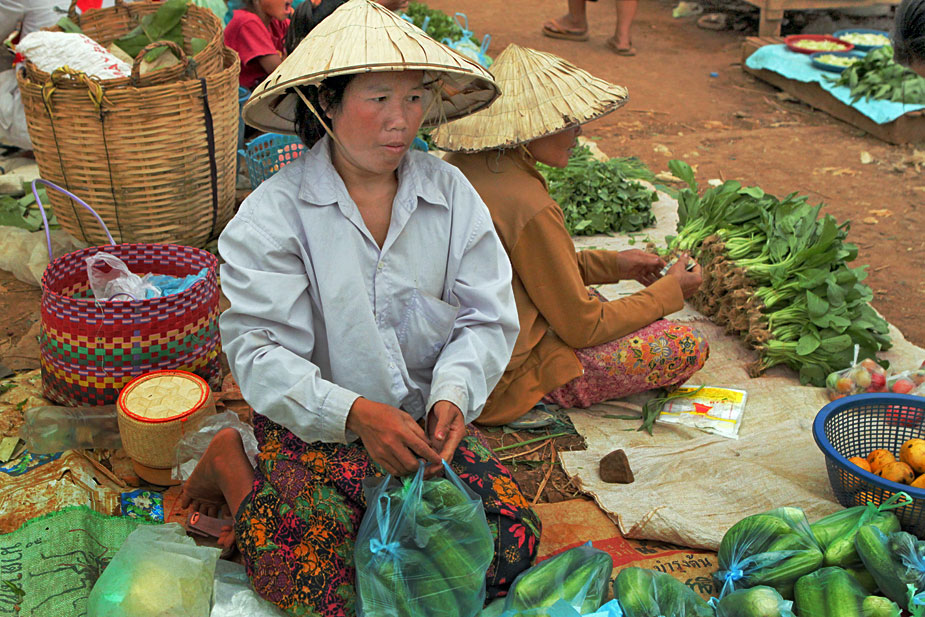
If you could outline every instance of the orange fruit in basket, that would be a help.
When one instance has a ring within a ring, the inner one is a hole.
[[[916,488],[925,489],[925,474],[921,474],[909,486]]]
[[[865,506],[869,503],[872,503],[876,506],[878,506],[892,497],[893,493],[889,492],[883,493],[878,493],[871,490],[864,491],[861,491],[851,496],[850,500],[853,506]]]
[[[900,461],[894,461],[883,466],[878,474],[886,480],[903,484],[909,484],[915,479],[915,474],[909,465]]]
[[[878,474],[885,465],[896,461],[895,457],[889,450],[883,449],[875,449],[869,453],[866,459],[870,466],[871,471]]]
[[[913,438],[908,440],[901,446],[900,453],[900,460],[906,463],[918,474],[925,473],[925,440]]]
[[[855,457],[848,458],[849,462],[862,469],[869,472],[871,471],[871,467],[867,460],[863,457],[855,456]]]

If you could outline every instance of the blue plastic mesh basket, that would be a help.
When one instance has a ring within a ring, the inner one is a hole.
[[[248,143],[244,150],[238,151],[246,160],[247,168],[252,187],[256,187],[283,167],[299,158],[305,149],[299,138],[295,136],[271,133],[267,133],[256,138]]]
[[[901,521],[903,529],[919,537],[925,537],[925,490],[886,480],[849,462],[848,458],[856,456],[865,457],[874,449],[882,448],[891,451],[898,459],[901,445],[910,438],[925,438],[925,398],[903,394],[880,393],[849,396],[830,403],[819,411],[813,425],[813,434],[817,444],[825,455],[828,475],[837,500],[845,507],[864,505],[869,502],[879,505],[901,490],[912,496],[912,504],[891,510]]]

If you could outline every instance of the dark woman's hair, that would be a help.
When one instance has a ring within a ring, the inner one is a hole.
[[[296,94],[295,124],[297,133],[305,147],[310,148],[325,135],[327,129],[332,130],[330,119],[326,116],[326,111],[335,111],[340,108],[346,88],[355,75],[351,74],[326,78],[318,87],[310,86],[304,86],[300,87],[301,92],[312,105],[324,123],[323,125],[315,115],[310,111],[301,98]]]
[[[285,43],[287,54],[291,54],[306,35],[316,26],[347,0],[321,0],[316,5],[310,0],[305,0],[296,8],[290,19],[290,23],[286,35]]]
[[[903,0],[896,11],[893,38],[894,60],[899,63],[906,66],[916,62],[925,62],[925,0]]]

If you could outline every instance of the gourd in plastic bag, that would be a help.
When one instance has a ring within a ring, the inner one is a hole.
[[[590,613],[600,607],[605,597],[614,562],[608,553],[594,548],[589,542],[582,546],[572,548],[533,566],[518,575],[511,586],[504,605],[503,617],[511,617],[515,615],[545,617],[551,614],[549,608],[561,600],[580,614]]]
[[[859,529],[856,539],[856,547],[865,567],[875,580],[882,594],[916,616],[925,615],[925,608],[921,600],[925,587],[925,543],[909,533],[900,531],[888,534],[871,525],[864,525]]]
[[[901,526],[899,520],[890,510],[908,505],[912,500],[905,492],[895,493],[889,500],[877,506],[870,502],[865,506],[857,506],[844,509],[822,518],[809,526],[824,552],[824,565],[829,566],[854,567],[862,565],[855,546],[855,536],[862,525],[871,524],[888,533],[899,531]]]
[[[785,599],[773,588],[765,586],[758,586],[734,591],[715,603],[716,617],[794,617],[792,610],[793,602]],[[710,603],[714,603],[714,598]]]
[[[404,478],[400,484],[390,476],[368,480],[366,488],[367,509],[359,529],[355,549],[356,581],[359,617],[473,617],[481,611],[485,596],[485,575],[494,555],[494,545],[480,498],[466,486],[444,461],[444,477],[425,481],[423,462],[413,477]]]
[[[823,553],[811,529],[802,508],[782,507],[764,513],[746,517],[731,527],[723,537],[717,555],[719,568],[713,577],[722,588],[720,598],[737,589],[763,585],[774,587],[785,599],[793,599],[793,586],[797,579],[819,568],[823,561]]]
[[[161,296],[161,290],[142,277],[131,272],[126,264],[116,256],[103,252],[98,252],[86,258],[88,276],[94,296],[98,301],[121,300],[139,300]]]
[[[694,591],[670,575],[662,572],[634,567],[629,567],[620,571],[613,584],[614,596],[619,602],[625,617],[714,617],[714,609]]]
[[[802,577],[797,581],[795,589],[795,608],[799,617],[845,617],[849,616],[868,617],[900,617],[900,609],[895,603],[883,596],[870,595],[847,571],[838,567],[825,567]]]
[[[88,600],[88,617],[209,617],[215,567],[220,554],[220,549],[197,546],[177,522],[161,525],[141,525],[129,535],[93,587]]]

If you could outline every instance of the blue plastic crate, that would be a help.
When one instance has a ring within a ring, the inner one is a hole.
[[[238,152],[245,158],[251,186],[255,188],[281,168],[297,159],[306,149],[297,136],[268,133],[256,138],[247,144],[244,150]]]
[[[856,456],[866,457],[872,450],[882,448],[890,451],[898,458],[902,444],[912,438],[925,438],[925,398],[911,395],[883,393],[848,396],[828,404],[820,410],[813,423],[813,437],[825,456],[829,479],[838,502],[847,507],[863,505],[869,502],[879,505],[901,490],[912,498],[912,503],[893,510],[901,522],[903,529],[921,538],[925,538],[925,490],[886,480],[849,462],[848,458]]]

